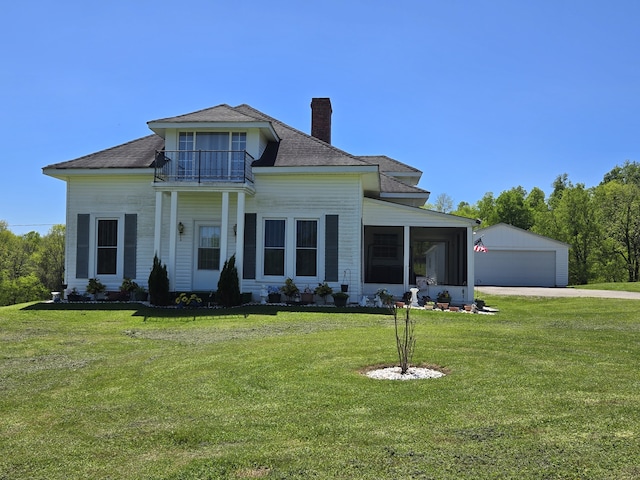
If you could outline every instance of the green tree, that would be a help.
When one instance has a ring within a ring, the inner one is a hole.
[[[38,250],[34,255],[34,260],[38,277],[43,285],[50,291],[61,291],[64,280],[65,246],[65,225],[54,225],[44,237],[42,237]]]
[[[477,206],[473,206],[468,203],[463,201],[459,203],[455,211],[451,212],[454,215],[460,216],[468,218],[476,219],[480,218],[480,214],[479,210]]]
[[[640,185],[640,163],[628,161],[627,159],[621,167],[617,165],[609,172],[604,175],[601,185],[613,181],[617,181],[623,184],[631,184]]]
[[[526,194],[526,190],[520,186],[502,192],[496,200],[496,209],[498,221],[521,228],[526,230],[530,229],[534,222],[533,211],[525,200]]]
[[[559,199],[553,211],[554,223],[556,230],[555,238],[571,245],[569,253],[570,257],[569,266],[569,283],[574,284],[587,284],[593,277],[595,264],[600,251],[600,229],[594,205],[593,192],[585,188],[583,184],[572,185],[568,184],[563,190]]]
[[[611,180],[597,187],[597,204],[599,208],[599,217],[608,240],[606,244],[607,250],[615,256],[621,258],[626,268],[628,281],[635,282],[640,281],[640,185],[633,183],[624,183],[620,180]]]
[[[492,192],[488,192],[476,203],[476,207],[479,213],[478,217],[482,222],[482,227],[490,226],[500,222],[497,212],[496,205],[496,201],[494,197]]]

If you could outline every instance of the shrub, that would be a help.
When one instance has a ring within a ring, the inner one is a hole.
[[[166,267],[158,258],[155,254],[153,262],[153,266],[148,280],[150,303],[154,305],[159,305],[161,306],[168,305],[170,301],[169,294],[169,281]]]
[[[235,264],[235,254],[229,260],[225,261],[223,268],[220,275],[216,297],[217,302],[226,307],[241,305],[241,298],[238,274]]]

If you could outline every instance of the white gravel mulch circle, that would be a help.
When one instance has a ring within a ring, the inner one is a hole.
[[[364,374],[367,376],[374,379],[387,380],[415,380],[422,379],[439,378],[445,376],[445,373],[440,371],[427,368],[417,367],[409,367],[409,368],[406,374],[401,374],[401,368],[399,367],[389,367],[376,369],[368,371]]]

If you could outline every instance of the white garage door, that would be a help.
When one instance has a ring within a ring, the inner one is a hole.
[[[555,286],[555,251],[524,251],[490,250],[486,253],[474,253],[475,269],[475,279],[476,285],[518,286]]]

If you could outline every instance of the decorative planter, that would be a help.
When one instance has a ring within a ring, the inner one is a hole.
[[[280,303],[281,301],[281,294],[279,293],[269,293],[268,296],[268,302],[271,303]]]
[[[449,311],[453,312],[457,312],[461,309],[459,307],[455,306],[450,306],[449,309]]]
[[[468,312],[472,311],[472,305],[464,305],[465,312],[466,311]]]
[[[301,302],[304,304],[309,304],[314,303],[314,294],[312,293],[302,293],[301,296]]]
[[[437,305],[437,308],[444,310],[448,309],[449,307],[449,303],[438,302],[436,305]]]
[[[347,284],[341,284],[341,292],[345,293],[349,291],[348,290],[349,285]]]
[[[339,296],[341,297],[334,297],[334,305],[337,307],[342,307],[346,306],[348,298],[349,297],[345,297]]]
[[[396,303],[395,301],[395,306],[398,308],[404,308],[405,306],[405,302],[397,301]]]
[[[133,292],[133,300],[136,301],[147,301],[148,295],[148,293],[143,291],[135,291],[137,292]]]

